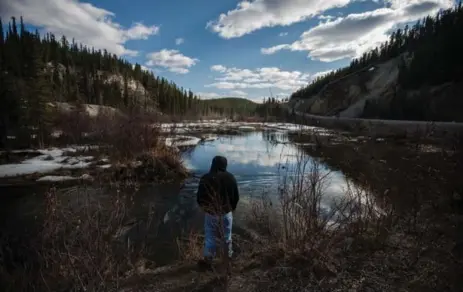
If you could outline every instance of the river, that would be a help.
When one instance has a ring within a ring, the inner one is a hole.
[[[208,171],[213,157],[217,155],[225,156],[228,161],[228,170],[235,175],[238,183],[241,197],[235,216],[236,220],[234,227],[238,232],[245,232],[244,223],[247,219],[250,202],[260,196],[265,196],[273,202],[278,203],[279,186],[298,177],[301,163],[313,164],[315,158],[305,155],[301,147],[288,140],[287,132],[283,130],[249,131],[240,135],[220,135],[215,139],[210,139],[193,146],[182,149],[184,162],[192,174],[182,186],[147,184],[132,190],[125,190],[133,199],[133,207],[130,211],[132,218],[121,231],[120,238],[129,238],[133,241],[150,239],[152,250],[157,250],[153,254],[153,260],[160,264],[167,264],[177,256],[176,239],[187,236],[192,230],[201,230],[202,222],[201,213],[196,203],[196,191],[200,176]],[[1,207],[3,227],[17,234],[28,234],[32,222],[36,222],[39,214],[44,207],[43,196],[47,187],[20,186],[1,190],[2,194],[8,194],[6,201]],[[328,209],[332,201],[343,196],[346,186],[345,176],[340,171],[333,171],[327,166],[321,163],[321,172],[327,175],[328,180],[325,186],[322,207]],[[102,197],[112,196],[118,191],[104,187],[96,189],[91,187],[69,186],[60,191],[60,196],[70,202],[78,203],[97,196]],[[151,227],[140,233],[141,227],[148,221],[147,214],[154,210]]]

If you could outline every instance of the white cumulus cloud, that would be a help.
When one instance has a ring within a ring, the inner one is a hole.
[[[125,40],[130,40],[137,39],[144,40],[148,39],[149,36],[158,34],[159,32],[159,27],[155,26],[152,26],[148,27],[139,22],[135,23],[132,27],[125,31]]]
[[[171,72],[182,74],[188,73],[190,68],[200,61],[198,59],[189,57],[182,54],[177,50],[168,50],[164,49],[158,52],[154,52],[147,54],[148,62],[147,60],[146,66],[162,67],[167,69]]]
[[[276,67],[268,67],[258,68],[253,70],[249,69],[232,68],[228,68],[222,65],[215,65],[211,67],[211,71],[219,73],[219,76],[215,78],[215,82],[204,86],[207,87],[214,87],[220,89],[236,90],[249,89],[262,89],[277,88],[283,90],[291,91],[307,84],[310,80],[310,74],[304,73],[297,71],[284,71]]]
[[[389,7],[361,13],[353,14],[330,21],[323,22],[303,33],[298,40],[290,44],[281,44],[268,48],[261,48],[262,54],[273,54],[280,50],[303,51],[307,51],[310,58],[327,62],[333,61],[345,58],[352,58],[360,56],[364,52],[376,46],[388,39],[388,33],[399,24],[415,21],[444,8],[450,8],[454,4],[453,0],[386,0]]]
[[[224,96],[220,94],[215,92],[197,92],[197,95],[202,99],[212,99],[222,97]]]
[[[313,17],[327,10],[338,7],[344,7],[354,0],[255,0],[253,1],[243,1],[238,3],[236,8],[220,15],[216,20],[208,22],[207,27],[218,34],[223,38],[229,39],[243,36],[252,32],[266,27],[283,26],[287,26]]]
[[[175,44],[178,45],[180,45],[184,43],[184,39],[182,38],[178,38],[175,40]]]
[[[225,66],[221,65],[214,65],[210,67],[211,71],[221,72],[225,72],[227,68]]]
[[[246,97],[248,94],[246,92],[238,90],[231,90],[231,91],[219,93],[215,92],[198,92],[197,95],[204,99],[222,98],[225,97]]]
[[[248,95],[246,92],[239,90],[234,90],[230,91],[230,94],[231,96],[244,97]]]
[[[141,39],[146,39],[150,36],[159,33],[159,27],[153,25],[147,26],[139,22],[134,23],[131,27],[127,28],[122,27],[119,23],[113,21],[114,13],[110,11],[97,7],[89,3],[80,2],[76,0],[2,0],[0,3],[0,16],[5,19],[15,16],[16,17],[23,16],[25,22],[44,29],[46,31],[54,34],[58,37],[64,35],[69,39],[73,38],[77,41],[89,46],[99,49],[105,49],[112,53],[119,55],[136,55],[137,51],[126,48],[125,44],[128,40]]]

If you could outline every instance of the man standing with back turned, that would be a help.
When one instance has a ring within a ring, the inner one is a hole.
[[[232,212],[235,211],[239,198],[239,193],[237,183],[235,177],[226,170],[227,166],[227,159],[221,156],[217,156],[213,158],[209,173],[205,174],[200,180],[197,195],[197,201],[199,205],[205,213],[205,218],[204,227],[205,233],[204,258],[199,264],[204,268],[211,268],[212,260],[216,253],[216,237],[220,237],[225,246],[229,258],[233,256],[232,241],[232,228],[233,216]]]

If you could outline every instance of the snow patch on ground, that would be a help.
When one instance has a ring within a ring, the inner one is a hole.
[[[52,132],[51,135],[52,137],[57,138],[61,137],[63,135],[63,131],[59,130],[56,130]]]
[[[201,141],[205,142],[214,141],[218,139],[218,136],[214,135],[207,135],[209,136],[205,136],[201,138]]]
[[[38,179],[36,180],[39,182],[45,182],[43,181],[50,182],[59,182],[63,181],[74,180],[78,179],[78,177],[66,176],[55,176],[51,175],[49,176],[45,176]]]
[[[90,149],[96,146],[81,145],[73,146],[62,148],[57,148],[33,150],[16,150],[11,152],[16,153],[37,153],[38,156],[25,160],[20,163],[0,165],[0,177],[8,177],[32,174],[35,173],[43,173],[52,172],[61,169],[76,169],[89,167],[92,164],[93,156],[65,156],[64,153],[73,153]]]
[[[83,180],[88,180],[93,178],[91,176],[87,174],[83,174],[83,175],[76,177],[69,176],[65,176],[51,175],[42,177],[36,180],[38,182],[60,182],[67,181],[78,180],[82,179]]]
[[[201,140],[200,138],[189,136],[177,135],[179,136],[170,137],[166,138],[165,142],[167,146],[171,146],[169,147],[175,146],[179,147],[184,146],[194,146],[198,144]]]
[[[197,122],[167,123],[161,124],[160,128],[162,132],[167,133],[183,134],[194,131],[199,130],[208,131],[206,130],[231,129],[236,129],[244,131],[254,131],[260,129],[265,129],[289,131],[315,131],[318,133],[332,133],[326,129],[317,127],[301,125],[292,124],[288,123],[266,123],[258,122],[254,123],[238,122],[229,122],[222,120],[217,121]]]
[[[99,165],[98,167],[103,169],[107,169],[112,167],[112,165],[110,164],[107,164],[103,165]]]
[[[256,127],[250,126],[239,126],[238,128],[239,130],[252,131],[256,130]]]

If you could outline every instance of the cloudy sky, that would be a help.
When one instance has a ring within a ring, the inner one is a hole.
[[[22,15],[28,26],[73,38],[87,45],[120,55],[132,62],[138,62],[147,69],[167,78],[186,88],[190,88],[205,98],[224,96],[240,96],[258,100],[270,94],[281,96],[286,96],[319,75],[347,64],[354,57],[385,40],[391,31],[454,4],[454,0],[251,0],[247,1],[225,0],[93,0],[89,1],[67,0],[0,0],[0,17],[5,18]]]

